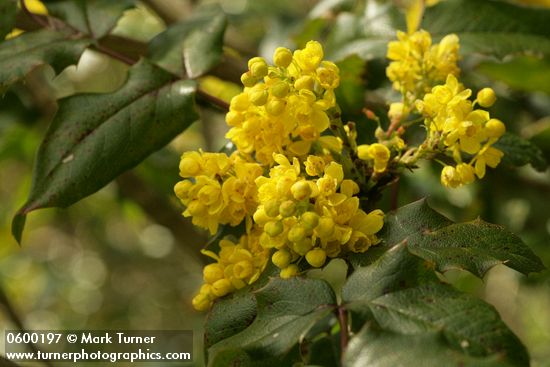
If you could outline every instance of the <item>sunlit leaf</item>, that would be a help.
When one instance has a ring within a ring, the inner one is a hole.
[[[221,59],[222,55],[223,38],[226,25],[226,18],[219,8],[210,8],[196,14],[191,18],[175,24],[171,26],[152,40],[149,49],[150,59],[156,64],[177,75],[184,75],[184,71],[188,77],[194,78],[203,74],[218,63]]]

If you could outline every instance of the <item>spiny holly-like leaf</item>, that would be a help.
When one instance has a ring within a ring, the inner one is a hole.
[[[436,230],[452,224],[453,222],[430,207],[425,198],[399,208],[397,211],[386,216],[384,226],[379,235],[389,247],[401,242],[409,237],[420,233],[427,230]]]
[[[243,331],[214,345],[208,350],[209,366],[223,366],[239,364],[245,366],[252,365],[251,361],[262,364],[280,360],[292,350],[301,340],[312,326],[331,312],[335,306],[336,300],[333,292],[328,284],[320,280],[297,278],[284,280],[279,278],[272,278],[265,286],[254,293],[258,309],[257,315],[253,323]]]
[[[14,28],[15,22],[15,18],[17,10],[17,0],[0,0],[0,42],[4,39],[7,34]]]
[[[35,32],[26,32],[14,38],[0,44],[0,92],[4,90],[12,84],[22,79],[30,72],[37,67],[47,64],[51,65],[57,73],[68,66],[77,62],[85,48],[89,45],[90,41],[86,39],[71,38],[71,35],[63,32],[50,30],[42,30]]]
[[[369,306],[377,322],[383,329],[398,333],[410,335],[421,335],[427,332],[441,332],[450,347],[459,350],[470,356],[483,357],[495,355],[514,366],[524,366],[528,364],[529,359],[525,348],[514,334],[505,325],[494,308],[478,299],[455,290],[449,286],[438,283],[426,283],[419,286],[387,294],[369,302]]]
[[[218,6],[197,12],[192,18],[173,25],[153,39],[149,47],[149,55],[151,60],[158,65],[179,76],[186,74],[191,78],[195,78],[203,74],[218,63],[221,59],[222,55],[223,40],[227,19]]]
[[[351,339],[344,356],[343,367],[408,367],[412,366],[433,367],[509,367],[514,366],[503,361],[501,355],[495,355],[488,357],[479,357],[471,356],[460,350],[450,348],[441,334],[436,331],[427,332],[419,335],[406,335],[378,329],[368,324],[358,334]]]
[[[447,34],[456,33],[460,39],[461,55],[476,54],[494,57],[501,59],[508,55],[529,54],[550,55],[550,28],[548,24],[550,20],[550,10],[524,7],[501,1],[489,0],[446,0],[426,9],[420,27],[430,32],[436,42]],[[382,4],[373,4],[368,14],[368,18],[354,20],[350,15],[342,16],[347,28],[352,29],[348,26],[361,21],[362,31],[349,33],[341,30],[343,24],[340,20],[335,24],[333,33],[345,33],[345,38],[340,37],[340,42],[336,43],[331,56],[338,60],[352,54],[356,54],[366,60],[385,57],[387,42],[396,38],[395,29],[405,30],[403,15],[388,3]]]
[[[400,243],[387,251],[373,263],[367,266],[357,268],[348,279],[342,290],[342,295],[344,302],[349,303],[357,302],[363,304],[381,296],[387,293],[411,287],[418,283],[418,274],[421,261],[418,257],[412,255],[407,251],[405,243]]]
[[[109,33],[115,26],[118,20],[126,9],[130,8],[135,2],[131,0],[64,0],[56,0],[46,2],[47,8],[51,15],[61,19],[83,33],[90,35],[93,38],[98,39]]]
[[[121,173],[139,163],[150,154],[161,148],[198,118],[194,103],[195,83],[191,81],[174,81],[170,74],[143,60],[131,68],[127,82],[117,92],[106,94],[89,94],[79,95],[60,100],[58,111],[38,151],[33,178],[33,183],[28,200],[19,211],[14,221],[14,230],[21,230],[22,216],[35,209],[47,207],[66,207],[95,192],[104,186]],[[14,232],[15,236],[20,238],[20,233]]]
[[[494,147],[504,152],[504,155],[502,159],[503,164],[517,167],[530,164],[538,171],[545,171],[548,165],[543,153],[537,146],[529,141],[511,133],[506,133],[495,143]]]
[[[278,274],[279,269],[270,263],[262,273],[257,281],[250,285],[232,294],[217,300],[209,312],[205,324],[205,334],[204,339],[206,348],[220,341],[236,334],[248,327],[255,319],[257,312],[257,307],[256,300],[252,293],[256,290],[262,288],[269,281],[270,277]]]
[[[389,245],[405,240],[409,252],[433,263],[440,272],[455,268],[468,270],[478,277],[481,277],[492,267],[498,264],[504,264],[511,268],[526,274],[544,269],[542,262],[523,242],[520,238],[502,227],[477,220],[465,223],[454,223],[436,212],[428,206],[424,199],[401,208],[394,213],[388,216],[384,231],[381,235]]]
[[[501,32],[511,34],[515,33],[522,34],[530,34],[542,36],[550,36],[550,29],[547,24],[550,17],[550,10],[539,8],[530,8],[496,0],[480,1],[476,0],[447,0],[427,9],[426,10],[422,25],[432,32],[440,34],[474,32],[485,33],[497,33]]]
[[[458,223],[433,231],[429,230],[410,237],[408,243],[408,249],[412,253],[436,264],[438,270],[443,271],[453,268],[466,269],[481,278],[489,269],[498,264],[504,264],[509,267],[525,274],[540,271],[544,269],[542,262],[524,243],[521,239],[503,227],[487,223],[479,219],[474,221],[465,223]]]
[[[448,0],[426,10],[422,26],[436,36],[441,36],[451,33],[456,33],[461,39],[461,53],[477,53],[495,56],[499,58],[512,54],[535,53],[550,54],[550,28],[547,24],[550,20],[550,10],[517,6],[506,2],[491,0],[482,1],[474,0]]]

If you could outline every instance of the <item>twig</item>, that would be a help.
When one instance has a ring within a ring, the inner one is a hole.
[[[4,292],[4,290],[0,288],[0,304],[3,305],[7,315],[12,320],[16,327],[20,331],[25,331],[26,329],[22,321],[19,317],[13,306],[11,304],[7,296]],[[36,345],[31,342],[27,343],[27,344],[34,353],[38,353],[38,349]],[[44,360],[42,361],[46,366],[53,367],[50,361]]]
[[[136,60],[133,59],[119,53],[112,49],[106,47],[98,43],[94,45],[94,48],[98,51],[105,54],[126,64],[131,65],[135,64]]]
[[[341,348],[340,358],[342,362],[344,354],[344,353],[347,347],[349,339],[348,330],[348,325],[347,314],[343,307],[339,305],[338,310],[338,320],[340,327],[340,343]]]
[[[29,10],[25,2],[25,0],[20,0],[21,7],[23,11],[37,23],[41,25],[42,27],[47,28],[50,26],[49,23],[42,18],[37,16]]]
[[[209,94],[203,90],[199,88],[197,90],[197,96],[214,105],[225,111],[229,111],[229,103],[219,98]]]

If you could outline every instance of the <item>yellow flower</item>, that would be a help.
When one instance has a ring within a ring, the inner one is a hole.
[[[363,160],[369,161],[373,161],[373,168],[376,173],[380,173],[385,171],[390,158],[390,150],[384,145],[379,143],[375,143],[370,145],[362,145],[358,146],[358,157]]]
[[[239,242],[235,243],[227,238],[220,241],[220,250],[218,254],[203,249],[203,254],[207,255],[217,262],[205,266],[203,273],[203,277],[204,283],[199,292],[193,299],[192,303],[195,309],[200,311],[207,310],[211,305],[214,299],[221,297],[256,281],[265,268],[269,259],[269,250],[263,248],[259,243],[259,239],[261,231],[257,228],[253,228],[248,234],[241,236]]]
[[[486,170],[486,166],[494,168],[500,163],[501,159],[504,154],[503,152],[497,149],[490,146],[486,146],[478,154],[475,159],[475,172],[479,179],[484,177]]]
[[[205,153],[200,151],[183,153],[180,163],[180,174],[185,180],[178,182],[174,188],[176,195],[187,208],[183,214],[187,217],[192,217],[193,224],[209,230],[212,235],[216,232],[220,224],[228,224],[235,226],[242,222],[245,217],[250,216],[255,212],[258,205],[257,196],[256,178],[262,175],[263,171],[259,164],[248,162],[235,153],[229,157],[221,153]]]
[[[472,183],[475,179],[474,173],[474,169],[470,164],[460,163],[456,167],[450,166],[445,166],[441,173],[441,181],[444,186],[452,188],[456,188],[466,184]]]

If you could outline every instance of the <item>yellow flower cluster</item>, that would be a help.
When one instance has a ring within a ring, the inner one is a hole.
[[[183,154],[180,163],[180,176],[185,179],[177,183],[174,189],[177,196],[186,207],[184,214],[187,218],[191,215],[193,224],[209,230],[211,234],[215,234],[220,224],[228,224],[235,226],[242,222],[245,217],[253,214],[257,206],[257,189],[254,180],[264,172],[259,164],[246,161],[236,152],[229,156],[222,153],[208,153],[192,151]]]
[[[230,138],[241,153],[252,155],[260,163],[269,165],[273,164],[273,153],[281,153],[291,157],[302,157],[308,154],[314,141],[324,143],[326,139],[320,139],[320,134],[329,127],[330,119],[326,111],[335,106],[334,90],[339,84],[339,69],[333,62],[323,61],[323,49],[317,41],[309,41],[304,49],[293,52],[285,48],[277,48],[273,57],[275,65],[271,66],[262,58],[256,57],[251,59],[248,64],[249,70],[240,78],[245,87],[243,92],[232,99],[229,112],[226,116],[226,121],[231,128],[225,137]],[[333,142],[334,137],[327,142]]]
[[[323,61],[323,51],[319,42],[309,41],[304,48],[293,53],[285,48],[277,48],[273,57],[275,65],[268,65],[264,59],[257,57],[251,59],[248,64],[249,70],[240,77],[245,87],[243,92],[232,99],[226,121],[231,127],[226,137],[232,140],[237,150],[229,156],[223,153],[185,152],[180,161],[180,176],[184,179],[175,185],[176,195],[186,207],[184,216],[191,217],[195,225],[216,233],[220,224],[236,226],[245,221],[245,232],[237,243],[227,238],[221,239],[218,252],[203,250],[204,254],[216,261],[203,269],[204,284],[191,303],[198,310],[207,310],[216,299],[256,281],[270,259],[280,270],[280,277],[286,278],[296,275],[307,264],[313,267],[322,267],[328,258],[336,257],[345,252],[363,252],[380,241],[375,234],[383,227],[384,212],[376,209],[367,214],[360,208],[358,183],[344,177],[344,168],[333,160],[342,154],[343,139],[355,141],[356,132],[348,126],[338,125],[336,129],[342,135],[325,134],[330,124],[329,110],[336,107],[334,90],[339,84],[339,69],[333,62]],[[360,156],[371,163],[378,174],[386,170],[390,157],[389,149],[381,144],[360,147]]]
[[[359,198],[355,196],[359,191],[358,185],[353,181],[345,179],[342,166],[335,162],[328,163],[320,157],[310,155],[304,164],[306,175],[302,170],[298,159],[294,157],[292,164],[283,154],[274,154],[273,160],[277,163],[269,172],[269,177],[262,176],[257,178],[259,205],[253,217],[255,222],[263,228],[263,233],[260,238],[260,245],[269,249],[276,249],[272,257],[273,264],[282,269],[280,275],[284,278],[296,275],[299,269],[296,263],[303,257],[313,267],[323,266],[327,257],[337,257],[342,251],[363,252],[379,241],[375,235],[383,226],[383,211],[375,210],[368,214],[359,208]]]
[[[397,33],[398,41],[393,41],[388,44],[387,57],[392,61],[387,68],[386,73],[388,77],[393,83],[393,88],[401,92],[404,96],[411,95],[413,99],[420,97],[429,91],[431,87],[440,82],[444,81],[449,74],[458,75],[460,70],[457,65],[459,45],[458,37],[453,34],[445,36],[439,44],[432,45],[431,35],[426,31],[420,30],[410,34],[399,31]]]
[[[220,248],[219,255],[211,251],[203,250],[202,252],[217,262],[205,266],[203,270],[203,277],[204,283],[200,289],[199,293],[193,298],[192,303],[195,309],[202,311],[206,310],[211,307],[214,300],[236,290],[240,289],[256,281],[265,268],[269,258],[269,251],[259,245],[259,232],[253,229],[250,234],[241,236],[239,242],[235,243],[227,239],[220,240]]]
[[[429,130],[428,139],[432,141],[440,141],[442,148],[451,154],[458,166],[445,166],[441,174],[441,182],[448,187],[456,187],[473,182],[476,175],[479,179],[485,176],[486,166],[495,167],[499,164],[503,152],[491,146],[505,133],[505,126],[500,120],[492,119],[487,111],[480,109],[474,109],[475,104],[485,107],[489,107],[495,102],[496,98],[491,88],[482,89],[474,102],[468,100],[473,92],[460,84],[454,75],[450,74],[447,78],[445,84],[436,86],[421,100],[417,101],[416,108],[425,116],[425,123]],[[469,163],[463,163],[463,152],[472,158]]]

